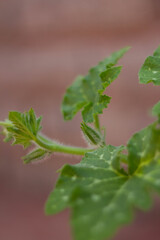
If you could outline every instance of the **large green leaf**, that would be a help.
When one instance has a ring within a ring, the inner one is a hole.
[[[113,235],[116,229],[122,225],[131,221],[134,207],[144,210],[148,209],[151,205],[151,197],[150,195],[153,189],[160,192],[160,136],[160,130],[157,129],[156,122],[133,136],[128,144],[128,163],[129,171],[127,171],[127,166],[122,169],[121,165],[123,156],[122,151],[125,148],[122,146],[118,147],[110,146],[110,145],[98,149],[93,152],[87,153],[80,163],[72,166],[70,165],[66,165],[61,169],[61,174],[54,190],[50,195],[46,204],[46,214],[54,214],[68,207],[72,208],[72,224],[75,240],[103,240]],[[118,158],[120,165],[116,164]]]
[[[67,90],[63,100],[62,107],[62,112],[65,120],[71,120],[78,111],[82,110],[82,117],[85,122],[94,122],[94,116],[102,113],[104,108],[106,108],[111,99],[109,96],[103,95],[104,90],[117,78],[121,70],[121,67],[113,67],[123,55],[127,52],[129,48],[127,47],[115,52],[109,57],[100,62],[97,66],[90,69],[88,75],[84,76],[78,76],[75,81]]]
[[[144,63],[139,72],[139,75],[140,83],[148,84],[147,83],[153,82],[154,85],[160,85],[160,46],[159,46],[154,53],[153,56],[151,56],[147,57]]]
[[[112,177],[116,177],[116,170],[112,171],[111,169],[111,171],[107,169],[111,166],[111,163],[115,158],[119,152],[123,150],[122,146],[118,147],[114,147],[109,145],[110,146],[108,146],[104,148],[100,148],[92,153],[87,153],[83,159],[82,159],[81,163],[73,166],[67,165],[64,166],[61,171],[61,175],[57,183],[56,187],[49,197],[48,202],[46,206],[46,212],[49,214],[53,214],[58,212],[68,206],[68,203],[69,197],[72,191],[79,185],[83,187],[84,186],[88,184],[92,183],[93,179],[91,177],[90,179],[90,174],[94,173],[94,169],[99,169],[95,173],[99,172],[100,177],[106,177],[108,173],[109,175],[107,176]],[[78,172],[76,173],[74,172],[78,170],[80,173],[85,174],[85,178],[80,178],[77,176]]]

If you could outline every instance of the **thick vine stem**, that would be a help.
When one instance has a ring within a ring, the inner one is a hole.
[[[42,135],[38,135],[35,140],[36,143],[41,147],[49,151],[53,152],[57,152],[69,154],[76,155],[83,155],[88,152],[91,151],[95,150],[93,149],[83,148],[70,146],[66,146],[47,139],[43,136]]]

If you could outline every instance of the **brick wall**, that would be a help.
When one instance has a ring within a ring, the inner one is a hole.
[[[35,35],[46,31],[50,35],[57,33],[71,33],[83,32],[84,34],[88,34],[92,32],[102,31],[102,32],[110,30],[111,31],[132,31],[132,28],[143,28],[154,21],[156,5],[150,0],[136,0],[132,1],[124,0],[85,0],[81,1],[75,0],[56,0],[52,1],[48,0],[43,1],[41,0],[16,0],[8,1],[2,0],[0,3],[0,31],[7,36],[15,37],[15,33],[27,36],[31,34]]]

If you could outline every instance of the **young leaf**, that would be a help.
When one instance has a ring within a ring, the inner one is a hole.
[[[160,46],[159,46],[154,53],[153,56],[151,56],[147,57],[144,63],[139,72],[139,75],[140,83],[148,84],[147,83],[153,82],[154,85],[160,85]]]
[[[6,135],[11,137],[10,138],[13,138],[14,140],[13,144],[20,144],[24,146],[25,148],[29,146],[30,146],[32,140],[34,140],[41,128],[40,124],[41,120],[41,117],[37,118],[36,117],[36,116],[33,109],[31,109],[27,112],[23,113],[17,112],[13,112],[13,111],[9,113],[9,121],[7,122],[3,122],[3,127],[5,128],[6,134]],[[2,124],[2,123],[0,124],[1,126]]]
[[[35,149],[31,152],[22,158],[26,164],[31,162],[41,160],[48,154],[49,154],[49,152],[41,148],[37,148]]]
[[[106,108],[111,99],[109,96],[103,95],[103,93],[106,87],[111,84],[111,82],[115,80],[118,76],[121,70],[121,67],[113,67],[123,55],[127,52],[129,48],[127,47],[115,52],[109,57],[100,62],[97,66],[90,69],[88,75],[84,76],[78,76],[75,81],[67,90],[63,100],[62,107],[62,112],[65,120],[69,120],[73,118],[76,113],[82,109],[82,113],[83,121],[87,123],[94,121],[94,116],[102,113],[104,108]]]

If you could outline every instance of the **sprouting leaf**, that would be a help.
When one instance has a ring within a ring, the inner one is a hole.
[[[35,140],[36,137],[41,128],[40,124],[41,120],[41,117],[37,118],[36,117],[36,116],[33,109],[31,109],[27,112],[23,113],[13,111],[9,113],[9,120],[0,123],[0,125],[4,128],[5,134],[7,138],[6,139],[7,141],[13,139],[14,139],[13,145],[14,144],[20,144],[24,146],[25,148],[29,146],[30,146],[32,140]]]
[[[160,46],[159,46],[154,53],[153,56],[151,56],[147,57],[144,63],[139,72],[139,75],[140,83],[148,84],[147,83],[153,82],[154,85],[160,85]]]
[[[41,148],[37,148],[35,149],[31,152],[22,158],[26,164],[32,162],[33,162],[44,159],[44,156],[45,158],[47,154],[48,156],[49,152],[48,151]]]
[[[46,214],[54,214],[68,207],[72,208],[72,223],[74,238],[76,240],[103,240],[112,236],[116,229],[132,220],[133,210],[135,207],[146,211],[151,205],[151,193],[154,190],[160,193],[160,131],[157,127],[156,122],[133,136],[128,144],[128,163],[129,171],[124,166],[123,171],[117,163],[117,159],[122,162],[124,146],[115,147],[110,145],[98,149],[93,152],[87,153],[80,163],[75,165],[66,165],[62,168],[61,173],[54,190],[50,195],[46,204]]]
[[[109,102],[111,98],[109,96],[103,95],[104,90],[117,78],[121,70],[121,67],[113,67],[123,55],[127,52],[129,48],[127,47],[115,52],[109,57],[100,62],[97,66],[90,69],[88,75],[84,76],[78,76],[75,81],[67,90],[63,100],[62,107],[62,112],[65,120],[69,120],[73,118],[78,111],[82,110],[82,115],[84,122],[88,123],[94,121],[94,116],[103,112],[103,109],[107,107]]]

